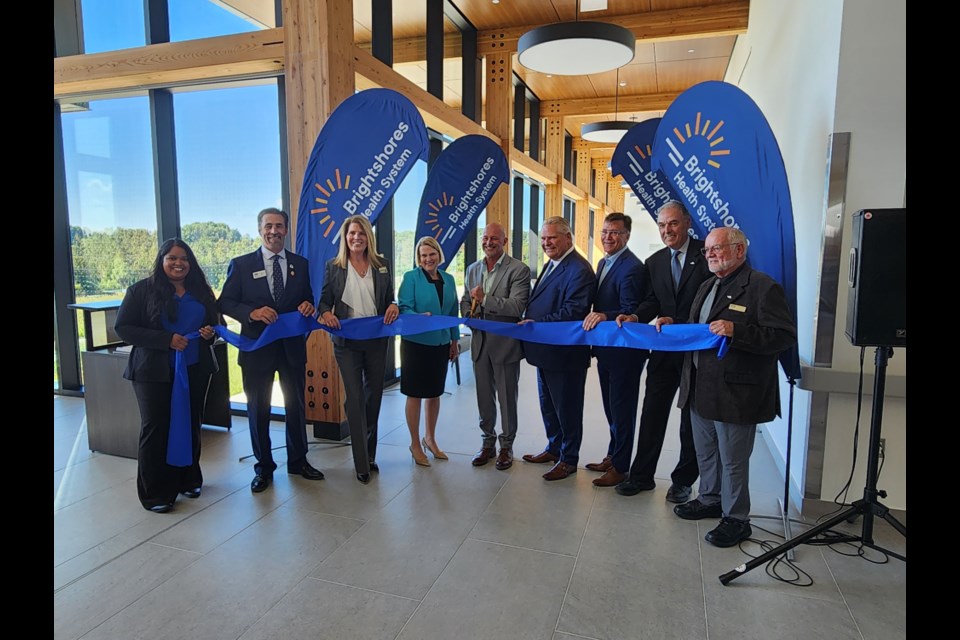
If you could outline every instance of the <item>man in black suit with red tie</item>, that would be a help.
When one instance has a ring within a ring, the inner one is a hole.
[[[667,317],[681,323],[687,321],[695,294],[702,283],[713,276],[700,250],[705,244],[689,236],[692,220],[684,205],[677,201],[669,201],[658,209],[657,220],[661,238],[666,246],[651,255],[645,263],[651,285],[648,295],[631,315],[619,315],[616,322],[648,322],[658,317]],[[647,366],[647,378],[637,438],[637,451],[627,479],[615,487],[617,494],[629,496],[655,488],[654,476],[662,448],[673,399],[679,387],[684,356],[684,352],[652,351]],[[693,484],[699,473],[693,439],[689,406],[681,409],[679,460],[671,475],[672,483],[666,495],[668,501],[680,504],[689,500]]]
[[[288,232],[288,213],[270,207],[258,213],[258,228],[263,245],[252,253],[232,259],[228,267],[227,277],[218,303],[222,313],[241,322],[241,335],[256,340],[269,324],[276,322],[278,315],[296,310],[305,316],[315,315],[314,297],[309,278],[308,260],[284,249],[284,242]],[[244,391],[247,397],[249,429],[256,463],[251,489],[255,494],[264,491],[270,484],[277,466],[273,459],[269,430],[271,400],[274,374],[278,372],[285,408],[287,472],[312,480],[321,480],[325,476],[306,461],[307,448],[304,399],[306,356],[306,342],[304,337],[296,336],[276,341],[253,351],[239,353],[238,359],[242,373]]]

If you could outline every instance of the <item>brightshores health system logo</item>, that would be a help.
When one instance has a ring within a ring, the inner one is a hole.
[[[369,89],[357,93],[343,101],[334,111],[320,132],[309,159],[299,201],[296,236],[296,251],[310,260],[311,285],[316,293],[322,289],[326,261],[336,254],[340,240],[340,230],[345,219],[353,215],[364,215],[373,224],[384,206],[393,195],[418,158],[426,158],[428,144],[426,130],[422,117],[409,99],[390,89]]]

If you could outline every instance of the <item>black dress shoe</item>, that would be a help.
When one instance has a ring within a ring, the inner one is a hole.
[[[181,494],[188,498],[193,499],[199,498],[201,494],[201,490],[200,486],[195,488],[186,490],[181,492]]]
[[[370,473],[356,473],[356,477],[358,481],[364,484],[368,484],[370,480]]]
[[[695,520],[710,518],[722,518],[722,507],[719,503],[711,505],[704,504],[697,499],[674,506],[674,513],[682,519]]]
[[[173,508],[173,503],[167,503],[163,504],[155,505],[149,508],[149,510],[155,513],[165,513],[170,512]]]
[[[375,461],[370,461],[369,464],[370,471],[379,473],[379,467]]]
[[[628,478],[615,486],[616,493],[625,496],[632,496],[644,491],[649,491],[655,489],[655,481],[648,481],[644,482]]]
[[[288,470],[288,473],[294,475],[299,475],[308,480],[320,480],[324,479],[324,474],[320,471],[313,467],[307,462],[303,462],[299,470],[293,471]]]
[[[692,487],[676,484],[672,484],[668,490],[665,499],[669,502],[679,504],[687,502],[690,498],[692,491]]]
[[[728,517],[724,517],[718,526],[705,535],[705,540],[717,547],[732,547],[745,540],[749,539],[752,534],[752,530],[748,521],[734,519]]]
[[[254,493],[259,493],[264,491],[270,486],[271,479],[260,475],[256,475],[251,483],[251,491]]]

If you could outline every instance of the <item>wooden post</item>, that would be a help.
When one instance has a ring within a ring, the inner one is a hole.
[[[500,139],[500,144],[505,156],[510,157],[512,129],[513,88],[510,52],[501,51],[485,55],[486,81],[485,128]],[[501,224],[507,230],[511,230],[509,186],[509,179],[505,185],[501,184],[488,203],[486,209],[486,224],[494,222]],[[509,252],[509,246],[505,249]]]
[[[545,218],[563,215],[563,190],[564,134],[563,121],[561,117],[548,115],[545,145],[545,165],[551,172],[556,174],[556,183],[546,185],[544,213]]]
[[[283,0],[285,66],[285,89],[290,202],[298,203],[307,162],[320,130],[335,108],[355,91],[353,31],[353,0]],[[343,405],[343,387],[329,334],[316,330],[307,340],[306,398],[306,420],[314,423],[314,437],[341,440],[348,434]],[[291,214],[291,236],[296,236],[296,209]],[[318,299],[321,292],[314,282],[314,294]]]

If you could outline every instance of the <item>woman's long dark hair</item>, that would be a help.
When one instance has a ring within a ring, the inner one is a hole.
[[[154,262],[151,274],[148,279],[151,285],[147,303],[147,314],[151,322],[159,323],[161,314],[165,313],[168,319],[172,321],[176,320],[177,305],[174,297],[175,289],[163,269],[164,258],[175,247],[180,247],[185,251],[190,267],[184,282],[185,289],[206,308],[208,317],[217,318],[218,314],[215,297],[202,269],[189,245],[179,238],[172,238],[165,241],[161,246]]]

